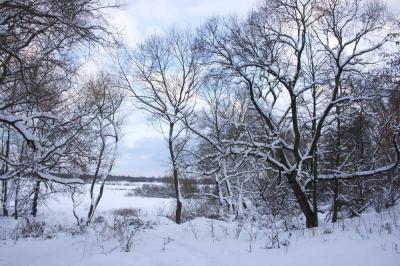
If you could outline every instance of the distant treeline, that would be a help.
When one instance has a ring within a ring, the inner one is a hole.
[[[164,183],[173,183],[173,178],[168,176],[164,177],[147,177],[141,176],[137,177],[129,176],[124,176],[110,175],[107,180],[110,181],[121,182],[119,181],[136,182],[146,182],[151,183],[155,182]],[[183,178],[183,180],[187,180],[191,183],[196,184],[202,184],[206,185],[213,184],[216,182],[212,179],[208,178],[201,178],[197,179],[191,178]]]
[[[173,181],[172,177],[149,177],[141,176],[137,177],[121,175],[110,175],[107,179],[107,181],[112,182],[141,182],[152,183],[156,182],[161,183],[173,183]],[[215,181],[209,178],[201,178],[197,179],[191,178],[187,178],[183,180],[188,180],[190,183],[207,185],[216,183],[215,182]],[[89,175],[81,175],[79,178],[84,180],[86,182],[90,182],[93,178],[93,176]],[[57,176],[65,178],[71,178],[69,175],[65,174],[57,174]]]

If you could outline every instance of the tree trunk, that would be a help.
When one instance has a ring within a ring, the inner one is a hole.
[[[232,192],[229,180],[227,179],[226,178],[225,183],[226,187],[228,196],[228,211],[231,216],[234,213],[235,209],[235,205],[232,201]]]
[[[3,213],[3,216],[8,216],[8,210],[7,206],[8,198],[8,182],[7,180],[3,180],[2,183],[2,196],[1,200]],[[10,134],[8,129],[7,131],[7,135],[5,152],[5,156],[8,160],[9,157],[10,149]],[[8,172],[8,163],[6,162],[4,163],[3,172],[4,174]]]
[[[336,179],[334,181],[334,192],[333,196],[332,217],[332,223],[333,223],[337,222],[339,206],[338,207],[338,202],[339,186],[339,181],[340,180]]]
[[[340,112],[340,107],[336,107],[337,125],[336,149],[336,153],[335,164],[336,168],[338,169],[340,165],[340,156],[341,136],[341,125],[340,116],[341,110]],[[333,223],[337,222],[337,218],[339,209],[338,201],[339,189],[339,180],[336,178],[334,181],[334,187],[332,211],[332,223]]]
[[[38,198],[39,198],[40,187],[41,181],[37,179],[34,190],[34,195],[32,205],[32,211],[31,213],[33,217],[36,217],[37,213]]]
[[[318,162],[317,151],[315,148],[313,151],[312,165],[313,185],[312,191],[314,219],[316,223],[316,226],[318,226],[318,199],[317,195],[318,181]],[[312,92],[313,104],[313,109],[312,130],[312,135],[315,135],[317,127],[317,123],[316,119],[317,113],[317,88],[314,84]],[[312,65],[312,74],[313,82],[315,82],[315,72],[313,60],[313,55],[311,59]]]
[[[291,187],[298,203],[303,214],[304,214],[306,221],[306,227],[308,228],[317,227],[318,225],[317,221],[315,219],[315,215],[308,201],[306,193],[303,190],[299,184],[296,179],[296,172],[292,172],[291,174],[287,175],[288,180]]]
[[[22,176],[19,173],[14,180],[15,195],[14,200],[14,218],[17,219],[18,219],[19,215],[18,204],[19,206],[19,195],[20,189],[21,183],[20,185],[21,180],[20,180]],[[23,161],[23,157],[25,152],[25,146],[24,142],[21,146],[21,150],[19,158],[20,163],[24,162]]]
[[[8,190],[8,184],[7,180],[3,180],[2,183],[2,196],[1,200],[3,213],[3,216],[8,216],[7,202],[8,194],[7,196]]]
[[[181,222],[182,205],[181,198],[180,188],[179,184],[178,173],[175,166],[175,168],[173,171],[173,175],[175,190],[176,197],[177,203],[175,216],[175,220],[177,224],[180,224]]]
[[[88,216],[87,225],[91,222],[94,216],[95,210],[96,210],[99,203],[102,197],[104,191],[105,179],[103,179],[101,184],[99,192],[95,201],[92,200],[93,203],[91,204],[90,209]]]
[[[181,198],[181,193],[180,188],[178,171],[175,152],[174,149],[173,144],[174,135],[173,137],[175,123],[170,123],[169,132],[168,144],[170,156],[171,161],[173,170],[173,178],[175,190],[176,199],[177,203],[175,216],[175,220],[177,224],[180,224],[181,222],[182,205]]]
[[[241,187],[239,178],[237,178],[236,182],[237,187],[240,188],[238,192],[237,203],[237,216],[240,217],[244,217],[243,202],[243,196]]]
[[[318,207],[317,188],[318,181],[317,176],[317,163],[316,158],[313,163],[313,176],[314,176],[312,192],[313,202],[313,208],[314,218],[316,225],[314,226],[318,226]]]
[[[219,206],[219,215],[222,217],[224,213],[224,208],[223,208],[224,203],[223,194],[220,183],[218,176],[219,175],[215,175],[216,184],[217,192],[218,190]]]
[[[20,176],[16,176],[18,177],[15,180],[15,190],[14,207],[14,218],[17,220],[19,216],[18,210],[19,198],[20,182]]]
[[[106,142],[105,138],[102,133],[101,135],[100,133],[101,143],[101,147],[99,155],[96,166],[96,168],[92,181],[90,189],[90,208],[88,213],[87,218],[86,224],[89,225],[94,215],[95,208],[96,208],[95,204],[94,193],[95,186],[98,179],[103,159],[103,155],[105,151],[106,147]],[[100,190],[101,194],[103,193],[103,189],[104,183],[102,183],[101,186]]]

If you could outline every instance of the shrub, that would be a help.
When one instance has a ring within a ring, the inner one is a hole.
[[[121,208],[113,211],[113,213],[115,216],[132,217],[139,217],[140,215],[141,210],[140,209],[132,208]]]
[[[122,251],[126,252],[130,252],[134,246],[135,240],[135,235],[140,231],[144,229],[144,223],[141,219],[137,217],[133,218],[129,218],[126,216],[114,216],[114,217],[111,229],[116,235]]]
[[[46,238],[50,238],[54,237],[54,231],[51,227],[47,227],[45,222],[37,219],[33,218],[30,220],[26,216],[18,221],[18,223],[15,229],[14,228],[13,236],[14,240],[18,240],[20,238],[25,238],[29,237],[36,238],[42,237]]]
[[[219,216],[218,201],[215,199],[198,199],[196,200],[186,200],[184,203],[182,217],[183,221],[188,221],[193,219],[197,217],[203,217],[211,219],[221,219],[220,214]]]
[[[127,197],[134,197],[135,195],[136,194],[132,191],[129,191],[125,193],[124,196]]]

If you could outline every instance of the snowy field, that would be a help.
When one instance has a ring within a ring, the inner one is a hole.
[[[268,229],[257,226],[249,219],[242,222],[226,222],[200,218],[178,225],[164,216],[173,206],[173,199],[145,198],[126,196],[127,185],[107,185],[107,187],[97,213],[111,223],[116,210],[123,208],[140,209],[139,215],[144,224],[143,228],[132,235],[130,252],[124,252],[122,243],[127,240],[124,235],[119,236],[102,222],[96,222],[87,229],[80,230],[74,223],[72,212],[72,204],[67,196],[49,201],[47,206],[41,205],[38,220],[46,222],[45,231],[40,237],[17,238],[13,235],[19,225],[12,219],[0,218],[0,266],[84,265],[88,266],[113,265],[165,266],[169,265],[182,266],[224,265],[228,266],[273,265],[307,265],[400,266],[400,208],[396,207],[380,214],[370,213],[362,217],[339,222],[335,225],[324,223],[317,229],[295,229],[291,231]],[[82,214],[88,207],[88,202],[84,202],[80,205]]]

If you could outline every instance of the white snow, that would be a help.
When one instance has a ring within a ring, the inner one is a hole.
[[[6,234],[11,232],[16,223],[13,219],[0,217],[0,266],[7,266],[80,265],[91,266],[112,265],[167,266],[204,266],[208,265],[231,266],[270,265],[277,266],[328,265],[375,266],[398,266],[400,259],[400,206],[381,214],[371,213],[359,218],[351,219],[334,225],[321,221],[322,225],[317,229],[299,229],[288,232],[279,231],[280,248],[265,248],[271,246],[270,238],[276,231],[253,227],[249,221],[236,238],[239,226],[236,222],[226,222],[200,218],[178,225],[166,218],[158,216],[157,210],[162,206],[168,209],[174,201],[170,199],[127,197],[122,185],[119,190],[115,186],[106,185],[106,190],[98,208],[99,214],[107,217],[113,210],[121,208],[141,208],[144,221],[151,221],[154,225],[135,236],[134,246],[131,252],[122,252],[118,247],[118,241],[111,236],[108,240],[100,237],[102,229],[99,225],[93,225],[87,233],[74,236],[67,232],[58,232],[53,239],[37,238],[28,238],[16,240],[3,240]],[[41,217],[55,226],[59,223],[66,227],[74,228],[70,203],[66,195],[48,203],[48,208],[41,206]],[[85,209],[89,204],[86,200],[81,207]],[[249,240],[253,234],[256,238],[253,242]]]

